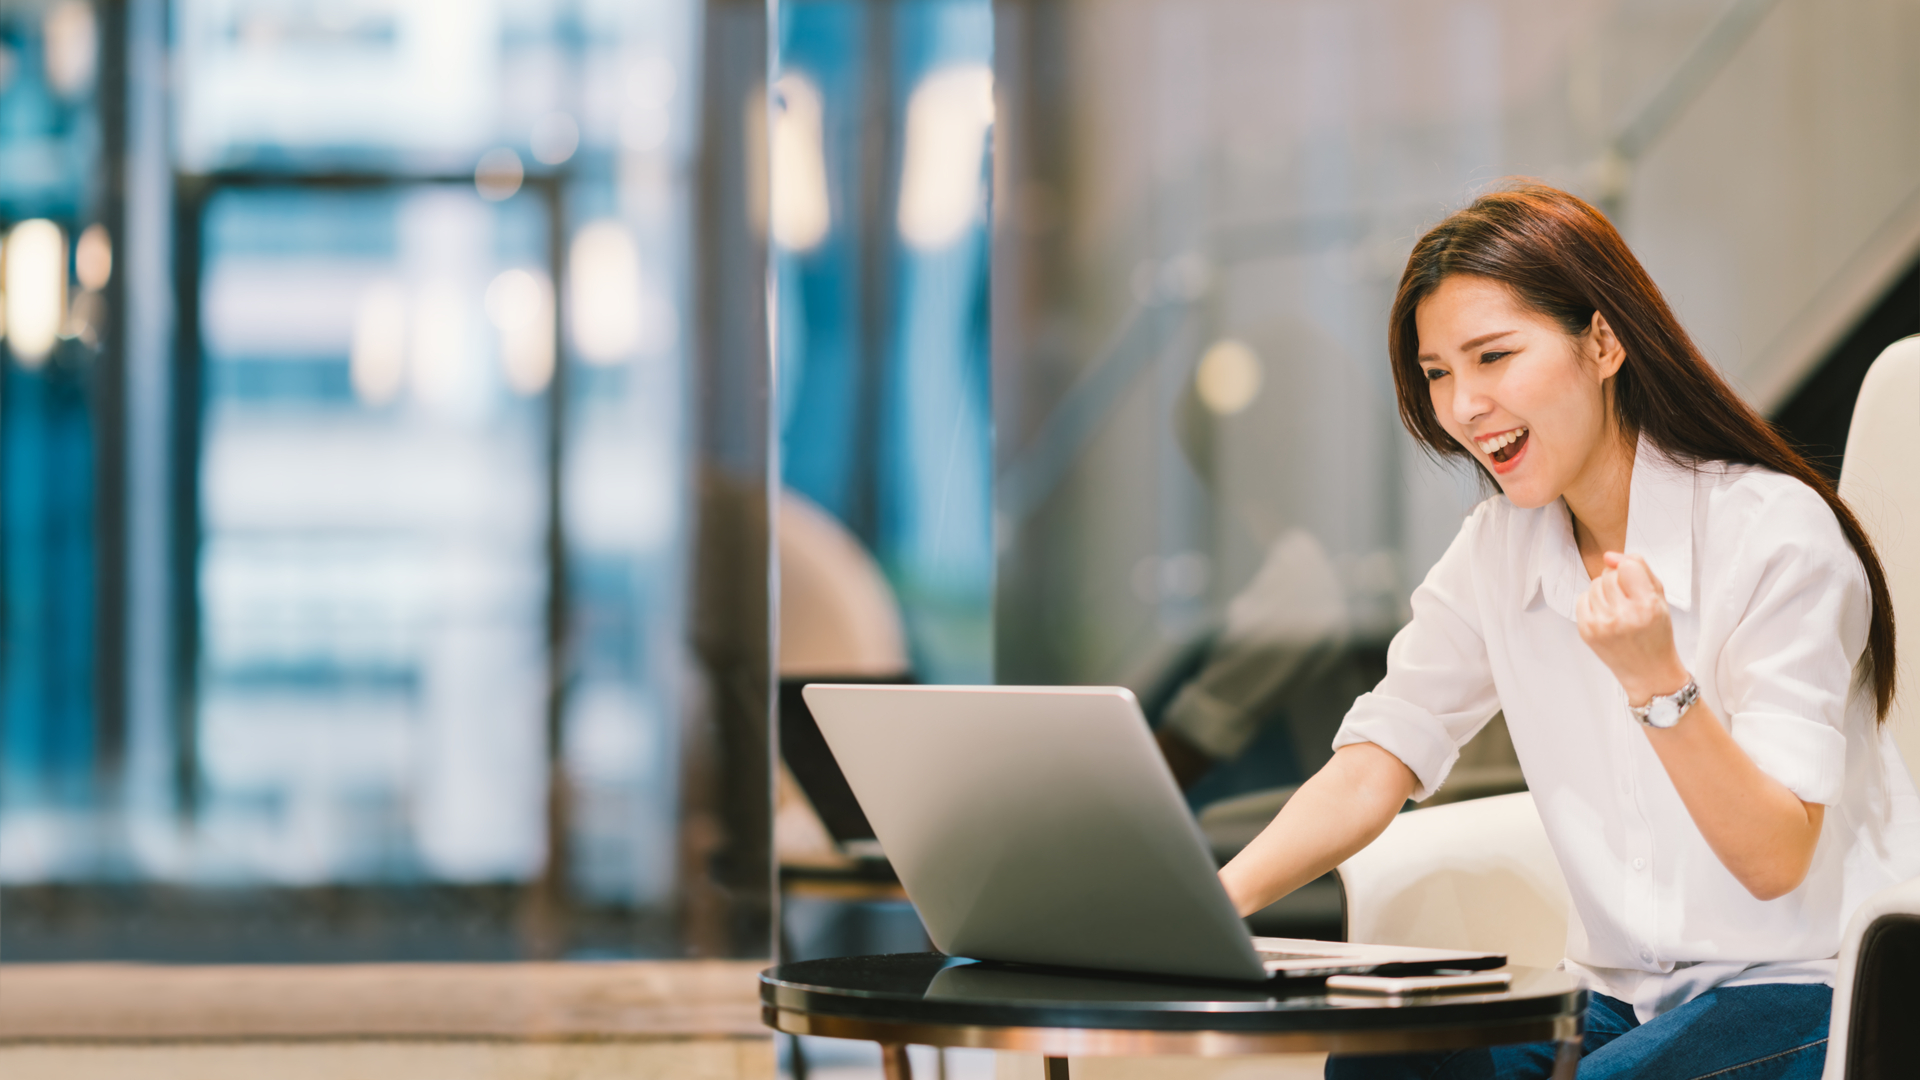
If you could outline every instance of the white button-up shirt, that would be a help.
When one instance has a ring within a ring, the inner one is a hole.
[[[1872,691],[1859,677],[1869,623],[1869,596],[1862,566],[1824,500],[1797,480],[1757,467],[1714,465],[1684,469],[1641,440],[1631,480],[1626,551],[1642,555],[1665,588],[1678,649],[1711,709],[1760,768],[1802,799],[1829,807],[1810,872],[1798,889],[1771,901],[1756,900],[1723,866],[1696,827],[1610,671],[1578,636],[1574,601],[1589,586],[1565,503],[1521,511],[1498,494],[1479,505],[1412,598],[1413,619],[1391,642],[1386,678],[1350,710],[1333,745],[1370,741],[1397,755],[1417,776],[1419,800],[1438,789],[1465,743],[1500,709],[1572,896],[1566,963],[1600,991],[1633,1004],[1643,1021],[1719,984],[1830,980],[1847,917],[1871,891],[1920,875],[1920,799],[1888,729],[1876,724]]]

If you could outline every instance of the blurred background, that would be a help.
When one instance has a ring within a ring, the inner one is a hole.
[[[0,386],[0,897],[0,951],[9,959],[329,960],[765,954],[769,900],[765,785],[766,573],[767,378],[743,133],[751,85],[764,77],[764,20],[684,2],[8,2],[0,8],[0,223],[5,225],[5,374]],[[743,564],[764,587],[737,586]]]
[[[1422,455],[1398,426],[1384,353],[1385,310],[1419,231],[1511,174],[1569,187],[1612,215],[1716,364],[1836,475],[1858,380],[1881,347],[1920,326],[1920,7],[1902,0],[777,0],[0,0],[0,958],[316,961],[804,955],[921,947],[925,940],[796,695],[806,680],[1121,684],[1134,688],[1223,856],[1321,763],[1345,707],[1377,677],[1415,586],[1483,491]],[[1446,798],[1512,790],[1521,783],[1495,724]],[[1337,893],[1272,916],[1296,932],[1337,932]]]

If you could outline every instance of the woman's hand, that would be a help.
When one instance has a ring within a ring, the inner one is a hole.
[[[1603,557],[1606,568],[1575,604],[1579,635],[1616,676],[1634,707],[1644,706],[1653,696],[1677,692],[1690,677],[1677,652],[1663,588],[1641,556],[1607,551]]]

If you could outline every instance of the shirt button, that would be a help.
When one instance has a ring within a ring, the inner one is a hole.
[[[1650,950],[1643,949],[1640,953],[1640,957],[1643,962],[1651,962],[1652,958],[1652,955]]]
[[[1633,861],[1633,868],[1636,870],[1640,870],[1644,869],[1644,859],[1636,857]]]

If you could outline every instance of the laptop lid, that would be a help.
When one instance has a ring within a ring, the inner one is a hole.
[[[825,739],[937,948],[950,956],[1208,978],[1262,980],[1267,973],[1220,882],[1208,848],[1159,753],[1132,694],[1123,688],[893,687],[813,684],[803,694]]]

